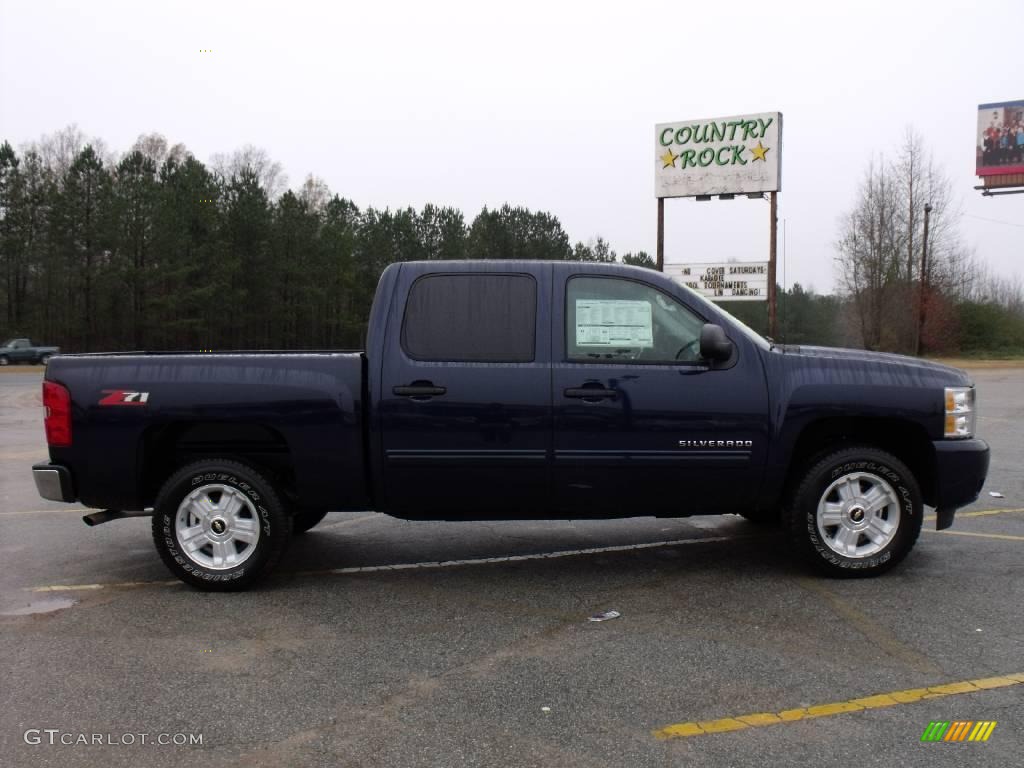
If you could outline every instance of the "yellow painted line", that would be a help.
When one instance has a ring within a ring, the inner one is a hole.
[[[897,691],[832,703],[780,711],[776,713],[761,713],[711,720],[680,723],[666,726],[653,732],[655,739],[666,740],[770,726],[776,724],[893,706],[936,698],[1024,684],[1024,671],[1001,676],[962,681],[922,688]]]
[[[1020,508],[1013,508],[993,509],[964,512],[956,512],[956,519],[989,516],[1007,513],[1017,513],[1024,512],[1024,507]],[[937,515],[928,515],[923,518],[924,521],[932,521],[936,520]]]
[[[78,585],[56,585],[32,588],[28,591],[37,592],[64,591],[72,591],[95,590],[103,589],[105,585],[99,584],[80,584]]]
[[[1014,541],[1024,541],[1024,536],[1020,536],[1003,534],[991,534],[974,532],[947,530],[936,531],[927,529],[925,532],[946,535],[985,538]]]
[[[888,628],[857,608],[850,600],[849,593],[837,592],[834,586],[824,582],[819,578],[807,576],[798,576],[794,578],[798,585],[819,597],[839,616],[870,641],[871,646],[897,659],[922,676],[931,677],[942,674],[943,670],[928,657],[898,639]]]
[[[69,513],[79,513],[77,514],[99,511],[95,509],[81,508],[73,508],[69,509],[61,508],[56,509],[33,510],[11,511],[0,512],[0,516],[41,515],[39,514],[56,513],[64,514]]]
[[[173,585],[182,583],[176,579],[171,580],[153,581],[138,581],[100,584],[54,585],[26,588],[25,591],[36,593],[71,591],[78,591],[99,590],[109,588],[128,588],[161,585]]]

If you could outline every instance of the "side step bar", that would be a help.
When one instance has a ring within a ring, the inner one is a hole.
[[[110,510],[108,509],[86,515],[82,519],[86,525],[91,527],[119,519],[134,517],[150,517],[154,515],[154,510],[151,509],[143,511],[130,511]]]

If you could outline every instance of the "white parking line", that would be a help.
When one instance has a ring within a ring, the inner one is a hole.
[[[733,542],[756,538],[755,536],[725,536],[690,539],[667,540],[637,544],[560,551],[522,555],[440,561],[326,569],[294,572],[288,575],[301,576],[344,575],[418,569],[422,570],[553,559],[585,555],[644,550],[709,543]],[[78,591],[179,584],[178,579],[170,580],[138,581],[101,584],[59,585],[28,587],[23,591],[39,592]]]
[[[317,532],[319,532],[352,524],[367,520],[385,516],[378,513],[369,513],[354,518],[350,518],[331,523],[317,525],[315,528]]]

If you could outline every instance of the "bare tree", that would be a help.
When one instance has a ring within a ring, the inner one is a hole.
[[[298,193],[298,198],[307,205],[310,211],[319,214],[330,199],[331,195],[329,188],[324,180],[312,174],[308,174],[303,184]]]
[[[1024,282],[1019,274],[1008,276],[999,275],[983,264],[976,267],[976,276],[969,286],[963,298],[979,303],[993,303],[1004,307],[1014,313],[1024,315]]]
[[[44,167],[53,172],[56,178],[63,178],[86,143],[85,133],[74,123],[51,134],[45,134],[36,142],[31,142],[23,147],[23,152],[34,152],[41,158]]]
[[[855,309],[863,344],[870,349],[882,348],[888,312],[898,282],[904,245],[903,234],[898,218],[900,197],[897,178],[883,158],[871,160],[861,183],[855,208],[845,216],[837,245],[840,288],[851,297]]]
[[[243,171],[249,170],[254,173],[270,200],[275,200],[287,189],[287,177],[281,164],[271,159],[266,150],[250,145],[246,145],[229,155],[223,154],[216,154],[211,157],[211,165],[218,174],[225,179],[240,177]]]
[[[161,134],[155,132],[148,134],[141,134],[136,140],[129,153],[134,152],[139,152],[144,157],[152,162],[158,170],[167,158],[168,154],[168,140]]]
[[[874,349],[910,349],[917,329],[921,252],[923,245],[924,205],[931,205],[926,280],[929,292],[956,297],[965,295],[973,270],[973,254],[964,246],[957,227],[960,213],[950,180],[925,147],[922,137],[909,128],[893,161],[881,156],[871,159],[853,208],[843,219],[837,246],[837,269],[841,289],[852,299],[864,346]]]
[[[38,141],[25,143],[21,148],[23,154],[35,153],[41,158],[44,168],[53,175],[60,185],[77,157],[86,146],[91,146],[94,154],[107,166],[114,166],[118,161],[118,154],[109,148],[105,141],[98,137],[88,139],[83,131],[75,124],[71,124],[51,134],[44,134]]]

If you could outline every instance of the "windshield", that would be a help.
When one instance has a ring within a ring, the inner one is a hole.
[[[9,347],[13,346],[16,339],[7,339],[2,345],[2,347]]]
[[[711,308],[719,313],[727,316],[732,323],[752,341],[758,346],[765,350],[770,350],[772,346],[766,339],[737,318],[721,307],[709,301],[705,297],[684,285],[681,286],[691,300],[702,310],[706,310]]]

